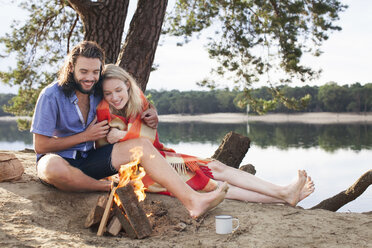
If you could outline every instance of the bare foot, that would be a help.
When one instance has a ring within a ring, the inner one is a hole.
[[[305,184],[301,191],[301,192],[300,196],[299,201],[301,201],[307,197],[312,193],[313,193],[315,189],[314,182],[312,181],[310,176],[308,176]]]
[[[197,193],[200,194],[193,202],[192,205],[193,205],[189,210],[190,216],[195,219],[200,217],[210,210],[214,208],[218,205],[223,201],[228,190],[228,186],[227,182],[224,182],[220,187],[215,190],[211,192],[205,193]]]
[[[292,206],[296,206],[297,204],[300,200],[301,194],[305,184],[306,183],[307,175],[305,170],[299,170],[298,173],[298,179],[293,183],[287,186],[287,189],[283,196],[283,200],[285,201]]]

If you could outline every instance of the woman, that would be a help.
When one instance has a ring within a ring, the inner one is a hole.
[[[263,180],[255,176],[245,172],[228,166],[216,160],[208,159],[202,159],[192,156],[177,153],[173,150],[165,147],[159,142],[158,138],[157,131],[148,127],[141,122],[141,113],[149,107],[149,104],[133,78],[125,71],[121,68],[112,64],[107,64],[102,73],[102,91],[104,99],[97,108],[97,115],[98,121],[108,120],[111,127],[117,127],[111,129],[107,136],[108,143],[114,143],[140,137],[147,137],[172,166],[176,169],[179,175],[195,190],[207,192],[215,189],[217,185],[225,181],[229,184],[229,189],[225,198],[251,202],[272,203],[285,203],[294,206],[300,201],[310,195],[314,190],[314,183],[304,170],[298,170],[298,177],[296,181],[286,186],[279,186]],[[144,182],[150,192],[156,192],[168,194],[167,190],[158,185],[148,176],[144,178]]]

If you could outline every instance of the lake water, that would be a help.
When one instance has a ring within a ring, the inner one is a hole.
[[[203,157],[211,157],[227,132],[232,131],[248,136],[251,140],[251,146],[242,163],[243,164],[252,163],[257,171],[256,176],[277,184],[287,184],[295,178],[298,169],[305,169],[315,182],[316,190],[312,195],[303,201],[299,205],[305,208],[309,208],[330,197],[348,188],[364,173],[372,168],[372,125],[357,124],[347,125],[343,124],[333,125],[281,124],[249,123],[238,124],[176,123],[159,123],[159,135],[162,142],[167,146],[173,148],[178,152]],[[15,122],[0,122],[0,150],[21,150],[25,148],[32,148],[32,135],[28,132],[19,132]],[[360,197],[341,208],[338,212],[363,212],[372,211],[372,187],[369,187]]]

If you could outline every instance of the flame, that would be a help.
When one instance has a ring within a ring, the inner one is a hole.
[[[144,191],[145,189],[142,179],[146,174],[143,167],[138,167],[140,162],[140,158],[144,155],[141,147],[135,147],[130,150],[131,154],[132,152],[131,159],[132,161],[126,164],[121,166],[119,170],[119,176],[120,180],[117,188],[123,187],[129,183],[131,183],[134,189],[135,194],[136,194],[139,201],[143,201],[145,199],[146,195]],[[121,206],[121,203],[116,193],[114,194],[114,200],[118,206]]]

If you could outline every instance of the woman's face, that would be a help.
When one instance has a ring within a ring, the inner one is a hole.
[[[105,100],[113,107],[118,110],[123,109],[127,103],[129,99],[129,97],[128,92],[129,88],[125,82],[119,79],[112,78],[108,78],[103,81],[103,95]]]

